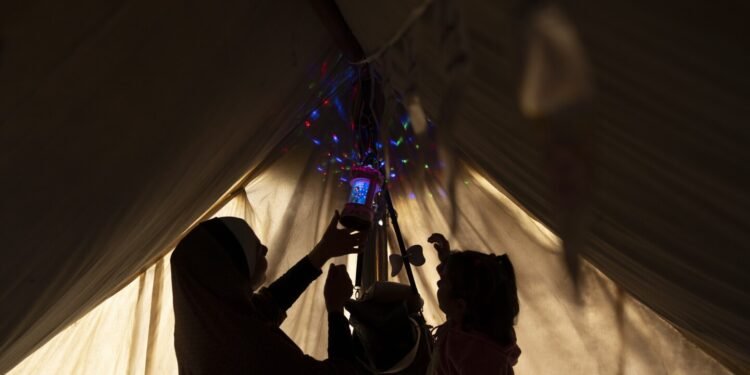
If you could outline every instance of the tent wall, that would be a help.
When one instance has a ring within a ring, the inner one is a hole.
[[[738,371],[750,371],[750,259],[747,255],[750,241],[750,199],[747,182],[750,105],[750,87],[748,43],[747,2],[647,1],[588,1],[564,0],[556,2],[575,28],[590,63],[596,91],[588,117],[581,119],[590,125],[595,176],[592,203],[593,220],[583,252],[586,258],[614,281]],[[520,113],[518,93],[531,4],[544,2],[502,1],[394,1],[336,2],[367,55],[382,51],[402,29],[407,32],[374,60],[393,86],[402,92],[413,91],[436,123],[441,123],[440,113],[452,113],[456,118],[454,127],[445,137],[465,160],[505,188],[536,217],[556,231],[550,171],[539,129]],[[446,63],[465,52],[469,73],[466,77],[447,71]],[[409,29],[402,27],[422,4],[431,4]]]
[[[327,55],[331,43],[311,10],[303,4],[290,13],[286,3],[274,1],[88,1],[57,2],[43,1],[5,1],[0,4],[0,175],[2,179],[0,213],[0,373],[4,373],[57,332],[122,287],[155,260],[244,173],[258,165],[294,125],[293,116],[314,92],[306,90],[311,71],[316,81],[320,79],[316,65]]]
[[[173,335],[174,329],[174,314],[172,309],[171,286],[168,259],[162,259],[121,290],[62,331],[12,369],[9,374],[177,374]]]
[[[5,1],[0,6],[0,174],[3,178],[0,224],[0,368],[3,373],[152,264],[222,194],[246,171],[254,169],[295,125],[295,115],[316,92],[309,90],[308,73],[332,45],[307,4],[266,1],[192,2],[127,0],[115,3],[85,0],[65,2],[42,1]],[[596,217],[584,255],[605,275],[737,370],[746,371],[750,362],[750,307],[747,247],[750,205],[743,171],[748,163],[748,86],[746,2],[562,2],[579,31],[594,70],[598,95],[594,108],[597,184],[594,202]],[[555,230],[542,151],[532,128],[519,114],[516,87],[520,20],[513,2],[460,2],[471,70],[462,102],[455,108],[460,126],[447,135],[470,166],[504,188],[536,217]],[[414,80],[428,114],[438,114],[448,86],[439,62],[443,52],[432,22],[418,27],[408,37],[414,47],[416,72],[407,69],[411,56],[399,47],[388,52],[395,66],[382,70],[392,86],[404,92]],[[373,52],[393,34],[416,2],[339,2],[342,12],[366,52]],[[282,272],[310,246],[331,208],[326,191],[318,191],[313,218],[290,212],[263,232],[318,223],[316,230],[297,237],[269,234],[269,243],[291,251],[279,256],[271,273]],[[562,273],[551,259],[549,267],[522,263],[523,269],[550,272],[523,276],[527,285],[550,288],[543,298],[558,303],[552,321],[539,314],[540,327],[594,314],[556,299]],[[690,358],[704,358],[677,338],[665,341],[683,355],[617,362],[626,355],[585,365],[602,372],[633,364],[677,363],[674,368],[690,368]],[[576,343],[574,353],[615,354],[617,347],[587,336],[599,329],[589,324],[570,323],[564,343]],[[536,373],[563,363],[555,349],[535,349],[554,334],[532,334],[522,368]],[[321,355],[320,334],[301,329],[321,319],[322,312],[289,322],[287,328],[310,353]],[[487,249],[508,246],[509,251],[524,251],[530,243],[503,242],[497,222],[485,244],[459,237],[461,245]],[[318,305],[312,292],[296,305],[294,315]],[[479,211],[462,219],[465,225],[497,220]],[[423,222],[425,232],[441,228],[430,220]],[[268,218],[280,208],[268,206],[261,213]],[[633,355],[649,356],[653,351],[632,350]],[[441,215],[446,208],[420,207]],[[411,242],[424,235],[410,231]],[[527,295],[523,300],[532,307],[535,299]]]
[[[563,263],[559,239],[534,220],[477,172],[465,170],[461,177],[468,182],[458,190],[462,231],[450,237],[454,246],[510,254],[517,271],[521,309],[517,327],[518,339],[523,352],[516,370],[518,374],[708,374],[728,374],[723,367],[684,338],[677,331],[589,265],[585,270],[586,286],[583,292],[583,304],[577,304],[573,298],[572,284]],[[177,373],[172,338],[174,328],[168,258],[164,258],[121,291],[54,338],[14,369],[11,374],[50,373],[59,368],[62,373],[97,374],[164,374]],[[325,180],[309,164],[315,157],[306,158],[304,154],[286,156],[251,182],[244,195],[239,195],[215,215],[244,217],[269,247],[269,281],[280,276],[311,248],[325,227],[334,208],[340,208],[346,193],[334,178]],[[407,243],[424,245],[428,264],[415,269],[419,289],[425,299],[425,316],[430,324],[440,324],[444,319],[435,299],[437,276],[435,270],[436,258],[425,240],[433,230],[447,232],[447,199],[440,196],[435,182],[420,189],[404,181],[395,192],[396,206]],[[282,328],[308,353],[318,358],[326,357],[327,331],[322,293],[325,277],[319,277],[292,307]],[[355,264],[354,258],[338,258],[333,262]],[[408,199],[408,192],[415,192],[416,199]],[[398,277],[406,283],[403,271]]]

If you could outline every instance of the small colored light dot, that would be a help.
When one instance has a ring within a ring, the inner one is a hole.
[[[311,126],[311,122],[309,120],[305,120],[304,124],[306,128],[310,128]]]

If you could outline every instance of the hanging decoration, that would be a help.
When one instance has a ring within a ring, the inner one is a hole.
[[[299,138],[306,138],[306,142],[317,149],[311,166],[321,177],[322,182],[331,181],[340,189],[350,190],[353,166],[365,164],[378,170],[395,195],[412,199],[434,199],[446,202],[450,197],[451,187],[444,185],[450,164],[439,152],[437,125],[425,115],[425,127],[420,134],[417,130],[417,116],[412,115],[407,98],[394,91],[389,91],[389,110],[383,113],[383,105],[376,100],[353,103],[350,98],[358,98],[363,91],[368,91],[372,99],[372,91],[380,89],[364,82],[367,75],[373,75],[378,81],[377,73],[364,66],[351,67],[339,56],[334,56],[321,66],[312,69],[308,89],[314,93],[309,101],[298,109],[299,113],[296,117],[298,126],[294,134],[279,151],[285,152],[300,145]],[[361,116],[373,112],[381,113],[385,116],[375,124],[373,119]],[[434,184],[427,184],[432,190],[425,191],[423,182],[429,180],[438,181]]]
[[[423,252],[423,248],[419,245],[413,245],[406,250],[406,255],[394,254],[389,254],[389,261],[391,265],[391,276],[393,277],[397,275],[401,270],[405,262],[407,262],[415,266],[419,266],[423,265],[426,261]]]
[[[354,165],[366,164],[380,171],[384,181],[397,188],[401,188],[399,181],[405,178],[417,180],[424,173],[439,177],[444,165],[438,158],[435,126],[427,117],[425,133],[418,137],[406,105],[397,97],[396,108],[391,118],[384,118],[380,124],[370,124],[355,118],[349,113],[357,113],[356,104],[351,106],[344,105],[347,95],[354,95],[362,89],[350,72],[337,79],[330,79],[340,87],[326,90],[330,95],[321,97],[319,103],[312,106],[305,116],[301,118],[298,134],[307,138],[311,144],[320,149],[317,162],[312,166],[322,177],[324,181],[333,177],[340,188],[350,188]],[[376,125],[382,128],[387,127],[389,137],[382,143],[374,130]],[[391,165],[386,165],[385,154],[390,154]],[[369,111],[370,103],[364,103],[363,107]]]
[[[351,188],[349,198],[343,210],[341,217],[341,224],[352,229],[363,230],[371,227],[373,222],[376,206],[374,201],[376,196],[379,192],[384,181],[382,174],[376,169],[368,165],[351,167],[352,175],[350,182]]]

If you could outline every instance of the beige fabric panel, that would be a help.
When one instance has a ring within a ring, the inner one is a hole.
[[[465,169],[458,192],[460,209],[460,233],[449,236],[454,247],[508,253],[516,267],[521,307],[517,331],[522,352],[516,374],[729,374],[727,370],[685,338],[652,311],[638,302],[593,267],[586,265],[582,304],[574,302],[571,282],[563,264],[559,239],[530,217],[507,196],[478,173]],[[57,373],[83,374],[177,373],[172,338],[173,319],[168,263],[165,259],[48,343],[13,370],[11,374],[45,373],[58,367],[65,370]],[[347,192],[334,181],[322,181],[322,176],[308,166],[306,155],[289,154],[256,179],[246,188],[249,205],[240,194],[216,215],[245,217],[269,248],[269,281],[281,275],[312,247],[328,221],[333,209],[341,207]],[[394,191],[400,222],[408,244],[422,244],[426,251],[427,265],[415,269],[419,289],[426,301],[425,316],[430,324],[439,324],[445,320],[436,302],[436,258],[425,239],[434,231],[447,232],[446,200],[439,195],[438,184],[415,190],[416,200],[407,198],[411,189]],[[327,330],[322,293],[324,276],[313,283],[291,309],[282,329],[307,352],[318,358],[326,357]],[[163,277],[154,282],[155,270],[163,269]],[[156,306],[153,295],[161,294],[162,303]],[[347,263],[347,258],[338,258],[335,263]]]
[[[11,370],[10,374],[176,374],[177,370],[173,339],[174,325],[174,314],[172,309],[171,286],[168,259],[162,259],[124,288],[65,329]]]

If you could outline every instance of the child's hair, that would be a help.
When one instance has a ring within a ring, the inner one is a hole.
[[[453,298],[462,298],[466,304],[462,325],[464,329],[482,332],[500,344],[509,344],[515,340],[515,334],[513,328],[519,309],[514,268],[507,255],[500,256],[468,250],[452,252],[447,261],[447,277],[451,284],[451,293]]]

